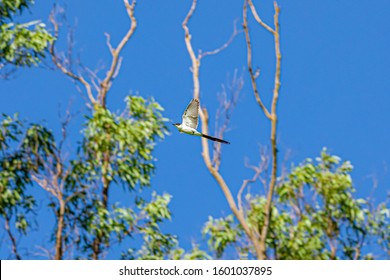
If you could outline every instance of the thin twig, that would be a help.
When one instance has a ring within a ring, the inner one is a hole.
[[[246,167],[250,168],[255,171],[255,172],[251,179],[247,179],[243,180],[243,182],[238,192],[237,197],[239,212],[240,210],[243,214],[242,195],[242,194],[246,187],[251,183],[255,183],[263,171],[263,169],[261,165],[257,167],[258,166],[251,166],[249,165]]]
[[[110,39],[111,41],[110,37],[111,38],[110,34],[105,32],[104,34],[106,37],[106,43],[108,47],[111,54],[114,54],[114,49],[111,44]]]
[[[227,87],[230,93],[230,97],[228,101],[227,95],[227,91],[225,85],[222,85],[222,92],[219,96],[219,100],[220,106],[217,110],[215,120],[215,133],[219,138],[223,138],[224,133],[227,131],[233,112],[236,106],[242,89],[244,84],[242,76],[237,77],[237,70],[236,70],[232,79],[232,81],[227,83]],[[218,142],[214,142],[213,148],[213,166],[218,170],[220,166],[221,162],[221,152],[222,144]],[[223,123],[219,129],[219,124],[222,114],[223,116]]]
[[[234,24],[233,32],[228,40],[220,47],[211,51],[201,52],[199,53],[198,58],[201,59],[207,56],[217,54],[225,49],[231,44],[234,39],[241,31],[237,30],[236,23],[238,22],[235,19]]]

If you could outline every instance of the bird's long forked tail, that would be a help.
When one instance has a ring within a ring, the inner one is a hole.
[[[210,140],[220,142],[225,144],[229,144],[231,143],[222,139],[216,138],[205,134],[201,134],[201,136],[206,138]]]

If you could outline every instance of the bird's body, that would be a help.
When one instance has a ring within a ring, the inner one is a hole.
[[[176,125],[175,123],[175,125],[181,134],[182,133],[188,134],[192,135],[201,136],[201,133],[199,132],[195,129],[191,127],[187,126],[183,124],[180,124]]]
[[[182,121],[181,125],[180,123],[172,124],[178,129],[180,133],[183,133],[191,135],[200,136],[206,138],[210,140],[219,142],[227,144],[231,144],[230,143],[222,139],[217,138],[207,135],[201,133],[197,131],[198,122],[199,108],[199,101],[196,99],[192,99],[188,106],[187,107],[182,117]]]

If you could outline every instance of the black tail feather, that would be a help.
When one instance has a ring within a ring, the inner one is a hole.
[[[222,139],[216,138],[208,135],[202,134],[202,137],[204,137],[210,140],[220,142],[225,144],[229,144],[231,143]]]

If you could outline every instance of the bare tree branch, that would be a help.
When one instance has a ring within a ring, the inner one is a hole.
[[[263,161],[260,161],[259,166],[254,166],[247,164],[247,167],[255,171],[255,172],[251,179],[247,179],[243,180],[243,182],[239,190],[237,195],[238,207],[241,212],[243,212],[242,198],[242,194],[246,187],[251,183],[253,183],[257,181],[264,170],[265,166],[266,166],[267,162]]]
[[[270,224],[271,216],[272,201],[277,178],[277,154],[278,152],[276,139],[277,127],[277,106],[279,94],[280,84],[280,77],[281,55],[280,50],[279,27],[279,17],[280,9],[275,1],[274,3],[274,10],[275,8],[274,21],[275,30],[274,34],[275,50],[276,60],[275,79],[274,86],[272,103],[271,108],[271,139],[272,167],[271,179],[270,181],[265,210],[264,225],[262,229],[261,236],[261,250],[266,258],[266,240]]]
[[[107,44],[112,55],[111,65],[106,75],[106,76],[100,84],[101,88],[99,92],[99,100],[101,105],[105,108],[106,100],[106,96],[109,89],[110,89],[112,80],[114,79],[118,72],[121,64],[120,55],[121,51],[134,33],[137,25],[136,19],[134,15],[134,9],[136,4],[136,0],[133,0],[131,5],[128,0],[123,0],[129,17],[131,21],[131,24],[129,29],[125,36],[122,39],[116,48],[113,48],[110,42],[110,37],[106,35],[107,39]]]
[[[201,59],[207,56],[217,54],[227,48],[232,42],[237,35],[241,32],[242,32],[241,30],[239,31],[236,26],[237,21],[238,20],[234,21],[234,25],[233,32],[228,40],[220,47],[216,49],[211,51],[201,52],[201,50],[197,58]]]
[[[46,257],[48,259],[54,260],[52,259],[54,259],[53,255],[51,251],[47,249],[42,246],[34,246],[39,250],[43,252],[41,253],[37,253],[34,255]]]
[[[277,31],[276,30],[276,26],[274,31],[274,29],[273,29],[268,25],[262,21],[257,12],[254,5],[253,4],[252,0],[248,0],[248,3],[254,17],[257,22],[263,27],[274,35]],[[274,4],[276,3],[275,1]]]
[[[104,34],[106,37],[106,43],[108,47],[111,54],[113,55],[114,53],[114,49],[111,44],[110,39],[111,41],[111,37],[109,33],[104,33]]]
[[[9,223],[9,219],[7,215],[5,217],[5,229],[11,241],[12,248],[13,254],[14,252],[15,257],[17,260],[21,260],[21,257],[19,253],[18,252],[16,239],[11,230]]]
[[[222,85],[222,91],[219,95],[219,100],[220,106],[217,110],[215,118],[215,132],[216,136],[222,139],[224,134],[227,130],[231,119],[231,117],[239,99],[240,94],[244,84],[243,76],[237,77],[237,70],[236,70],[231,81],[227,82],[227,85]],[[213,142],[213,163],[214,167],[218,170],[221,163],[221,152],[222,144],[219,142]],[[227,98],[228,94],[226,88],[228,89],[230,98]],[[222,126],[219,125],[222,120]]]
[[[251,42],[250,38],[248,25],[247,20],[247,0],[244,1],[243,14],[243,26],[245,34],[246,41],[247,47],[247,56],[248,72],[249,70],[252,85],[256,100],[265,115],[268,119],[271,119],[271,115],[266,107],[263,102],[259,94],[257,87],[256,80],[259,75],[260,72],[255,73],[253,72],[252,59],[252,53]]]
[[[199,80],[199,75],[200,59],[196,57],[191,43],[191,39],[192,37],[189,31],[188,24],[188,22],[192,16],[195,10],[197,2],[197,0],[193,0],[191,7],[182,24],[182,26],[185,32],[185,41],[188,52],[189,53],[192,64],[191,70],[193,75],[193,80],[194,90],[193,94],[194,98],[199,100],[200,89]],[[200,111],[201,117],[202,115],[202,111]]]
[[[95,105],[96,101],[93,95],[91,87],[89,83],[85,80],[83,76],[80,75],[73,72],[70,68],[69,62],[68,61],[68,65],[62,61],[61,60],[57,54],[55,48],[55,41],[56,43],[55,39],[51,44],[49,50],[52,60],[55,66],[63,72],[64,74],[68,76],[75,81],[80,82],[84,86],[87,93],[87,95],[91,103]],[[54,8],[52,12],[50,15],[50,21],[53,25],[54,29],[54,37],[58,39],[59,27],[58,23],[55,18],[55,14],[56,10]],[[68,52],[69,54],[69,50],[68,48]]]

